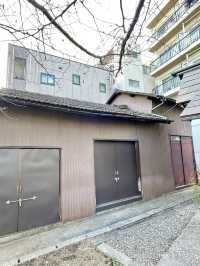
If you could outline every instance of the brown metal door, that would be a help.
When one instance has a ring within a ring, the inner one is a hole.
[[[21,170],[20,181],[22,185],[22,190],[20,196],[21,200],[22,198],[21,206],[19,209],[19,223],[18,227],[19,231],[28,229],[49,224],[54,223],[59,221],[59,150],[53,149],[22,149],[20,158],[21,162]]]
[[[176,186],[180,186],[184,185],[185,181],[184,180],[184,171],[183,167],[182,154],[181,141],[180,136],[171,136],[171,152],[172,160],[173,172],[175,180],[175,184]]]
[[[137,196],[141,194],[138,190],[138,182],[137,163],[136,156],[135,143],[133,142],[116,142],[115,145],[116,163],[116,167],[118,174],[119,178],[118,185],[118,200],[122,199]]]
[[[195,181],[196,177],[196,173],[195,169],[194,158],[193,148],[192,137],[188,137],[185,136],[181,137],[182,152],[183,162],[183,163],[185,179],[185,184],[189,184]]]
[[[116,183],[114,179],[115,177],[115,157],[114,142],[108,141],[95,141],[94,151],[95,165],[96,188],[96,202],[97,206],[101,204],[117,200],[116,185]]]
[[[136,154],[135,146],[133,142],[117,141],[95,141],[95,167],[96,189],[96,198],[97,208],[100,205],[110,202],[112,205],[113,202],[132,197],[139,195],[137,179],[138,177],[137,161]]]
[[[0,235],[16,232],[18,223],[18,193],[17,189],[18,179],[18,149],[0,149]]]

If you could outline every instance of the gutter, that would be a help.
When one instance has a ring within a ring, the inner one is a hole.
[[[184,72],[185,72],[191,69],[200,67],[200,63],[196,63],[196,64],[191,65],[184,68],[182,68],[182,69],[172,73],[171,75],[174,77],[180,76],[180,79],[182,79],[181,76],[183,76]]]

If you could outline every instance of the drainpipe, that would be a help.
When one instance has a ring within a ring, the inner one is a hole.
[[[162,100],[163,101],[159,104],[153,107],[152,110],[153,111],[163,105],[165,101],[163,97]]]

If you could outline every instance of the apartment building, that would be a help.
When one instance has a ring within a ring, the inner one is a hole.
[[[152,92],[155,85],[155,79],[150,74],[150,66],[142,63],[141,52],[139,45],[134,47],[127,45],[128,47],[125,55],[122,60],[122,71],[115,80],[113,87],[113,90],[128,91],[133,92],[148,93]],[[111,50],[110,53],[111,55],[106,57],[103,63],[113,69],[115,75],[118,68],[119,61],[119,57],[118,55],[119,51],[116,46],[115,50]]]
[[[155,55],[156,59],[151,64],[151,76],[155,78],[155,86],[154,91],[156,94],[171,97],[175,99],[180,88],[180,79],[177,77],[172,77],[172,73],[177,71],[182,68],[200,61],[200,0],[169,0],[163,2],[154,14],[153,18],[148,21],[147,28],[151,30],[152,34],[152,41],[150,45],[149,51]]]
[[[56,96],[66,97],[74,99],[96,102],[105,103],[110,95],[113,82],[113,72],[102,68],[84,64],[52,55],[10,44],[5,46],[1,45],[0,50],[1,57],[0,74],[0,87],[4,88],[29,91],[34,92]]]

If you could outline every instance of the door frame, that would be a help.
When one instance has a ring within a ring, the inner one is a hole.
[[[193,184],[184,184],[184,185],[180,186],[176,186],[176,183],[174,175],[174,168],[172,158],[172,152],[171,141],[171,137],[180,137],[180,141],[181,155],[182,162],[183,168],[184,179],[184,183],[185,183],[185,171],[183,161],[182,144],[181,146],[182,140],[181,142],[182,137],[190,137],[192,142],[192,148],[193,146],[193,139],[191,135],[186,135],[180,134],[182,135],[174,134],[169,134],[169,142],[170,148],[171,164],[173,174],[174,182],[175,189],[178,189],[190,186]],[[196,185],[198,183],[197,172],[195,159],[194,148],[192,150],[194,160],[193,158],[193,161],[195,173],[195,181]]]
[[[93,159],[94,165],[93,163],[94,169],[93,167],[94,173],[94,179],[95,197],[95,202],[96,200],[96,183],[95,164],[95,143],[96,141],[109,142],[131,142],[135,147],[135,143],[137,143],[138,149],[135,149],[136,155],[136,169],[138,177],[136,178],[140,179],[141,189],[140,193],[142,194],[140,195],[127,198],[115,201],[113,201],[99,205],[96,204],[96,211],[101,211],[101,207],[103,211],[104,210],[108,208],[116,207],[122,205],[120,204],[124,202],[126,203],[130,203],[137,200],[143,199],[143,195],[142,191],[143,191],[141,171],[140,148],[138,139],[113,139],[97,138],[93,138]]]
[[[58,211],[59,219],[60,223],[62,220],[62,213],[61,198],[62,194],[61,185],[61,178],[62,174],[61,169],[62,169],[61,165],[62,161],[62,148],[58,146],[42,146],[34,145],[36,146],[26,145],[21,145],[23,146],[18,145],[14,146],[8,145],[6,146],[0,146],[0,150],[3,149],[55,149],[59,151],[59,204],[58,202],[59,207]]]

